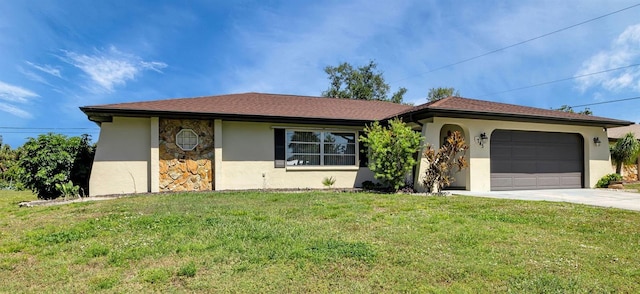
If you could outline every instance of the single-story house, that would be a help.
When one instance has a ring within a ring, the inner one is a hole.
[[[612,144],[630,132],[634,134],[635,138],[640,139],[640,124],[633,124],[633,125],[611,128],[607,130],[609,142]],[[621,173],[625,181],[635,181],[640,180],[640,157],[636,160],[636,164],[624,165]],[[612,165],[612,171],[615,172],[615,165]]]
[[[631,122],[601,117],[456,97],[451,97],[416,106],[384,102],[256,93],[237,94],[89,106],[80,108],[90,119],[101,126],[100,134],[90,179],[90,195],[170,191],[301,188],[322,188],[324,177],[335,177],[335,187],[346,188],[360,187],[364,181],[374,180],[373,174],[367,167],[366,152],[360,152],[364,147],[358,141],[358,137],[367,123],[399,117],[421,133],[429,143],[438,148],[450,132],[460,131],[470,147],[467,152],[469,168],[457,174],[454,186],[471,191],[593,187],[599,178],[608,173],[611,165],[606,140],[607,128],[630,125]],[[423,190],[421,176],[425,170],[425,162],[421,158],[413,176],[417,190]]]

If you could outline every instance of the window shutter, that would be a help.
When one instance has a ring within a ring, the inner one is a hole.
[[[274,162],[274,168],[284,168],[285,166],[286,149],[285,146],[286,142],[285,141],[285,129],[274,129],[274,153],[275,151],[274,157],[275,161]]]
[[[359,166],[362,167],[368,167],[368,151],[364,143],[359,140],[360,136],[365,136],[365,133],[359,130],[358,135],[359,156]]]

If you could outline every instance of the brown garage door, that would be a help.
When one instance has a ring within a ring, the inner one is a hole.
[[[514,190],[537,189],[582,188],[584,171],[583,140],[579,134],[563,133],[515,131],[507,130],[497,130],[492,133],[490,138],[491,190]]]

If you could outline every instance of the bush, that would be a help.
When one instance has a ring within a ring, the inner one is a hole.
[[[440,193],[444,187],[448,187],[455,179],[452,173],[460,171],[468,166],[464,153],[468,148],[461,133],[455,130],[448,138],[441,148],[436,151],[428,143],[422,156],[427,160],[427,167],[425,173],[425,177],[423,181],[426,190],[431,193]]]
[[[31,138],[20,148],[20,157],[18,162],[20,179],[24,186],[32,190],[40,199],[53,199],[61,196],[61,191],[56,188],[56,184],[62,185],[71,181],[80,186],[83,192],[88,191],[88,180],[95,150],[94,146],[89,145],[90,138],[87,134],[80,137],[69,137],[59,134],[48,133],[50,134],[39,135],[37,139]]]
[[[621,181],[623,180],[622,176],[616,173],[612,173],[604,176],[597,182],[596,187],[599,188],[607,188],[610,182],[615,181]]]
[[[336,180],[334,177],[325,177],[322,182],[322,183],[325,187],[330,188],[335,184]]]
[[[379,180],[385,185],[396,191],[404,185],[406,175],[410,172],[417,161],[414,156],[420,149],[423,139],[420,134],[414,131],[399,119],[391,119],[387,127],[383,127],[377,122],[365,128],[365,132],[366,136],[362,136],[358,139],[368,148],[369,156],[369,168],[374,172],[375,178]]]

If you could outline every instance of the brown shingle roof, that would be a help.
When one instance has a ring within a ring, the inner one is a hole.
[[[635,137],[640,140],[640,124],[633,124],[633,125],[611,128],[607,129],[607,133],[609,138],[616,139],[622,138],[624,136],[628,133],[630,132],[634,133]]]
[[[526,118],[534,120],[538,119],[542,119],[578,122],[595,122],[614,125],[627,125],[631,123],[626,121],[582,114],[517,105],[465,98],[452,96],[440,100],[420,105],[398,114],[392,116],[406,116],[410,114],[425,113],[452,113],[482,115],[498,117],[515,117],[524,119]]]
[[[106,117],[117,115],[142,116],[176,116],[219,117],[224,119],[290,121],[316,123],[334,123],[347,122],[354,125],[369,121],[382,120],[399,116],[407,121],[434,116],[469,117],[487,119],[501,119],[508,120],[581,124],[608,127],[622,126],[632,124],[631,122],[601,117],[509,104],[457,97],[448,97],[437,101],[415,106],[404,105],[387,102],[314,97],[306,96],[254,93],[224,95],[112,104],[81,107],[91,120],[98,120],[99,116]]]
[[[284,117],[348,120],[360,120],[367,121],[380,120],[392,114],[410,109],[412,106],[380,101],[372,101],[326,98],[303,96],[256,93],[242,93],[225,95],[138,102],[89,106],[80,108],[86,113],[91,112],[141,112],[198,114],[217,115],[215,114],[245,116]]]

